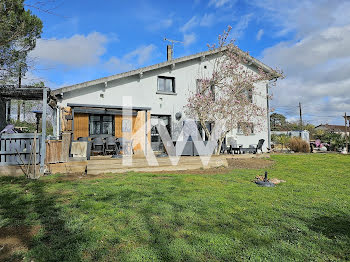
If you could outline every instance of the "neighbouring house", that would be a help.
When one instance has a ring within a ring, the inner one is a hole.
[[[333,125],[325,124],[321,124],[317,126],[316,125],[315,130],[320,130],[334,133],[341,134],[342,134],[344,137],[346,133],[346,129],[345,125]],[[348,126],[347,128],[347,133],[348,137],[350,133],[350,129]]]
[[[301,131],[271,131],[271,135],[278,135],[276,136],[282,135],[286,135],[290,137],[299,137],[305,141],[309,143],[310,141],[310,134],[308,130],[305,130]]]
[[[171,59],[172,53],[171,46],[167,46],[167,61],[135,70],[73,85],[60,88],[53,91],[57,101],[57,109],[54,113],[57,118],[57,136],[63,131],[72,131],[74,139],[81,137],[94,137],[102,134],[107,135],[132,137],[142,125],[146,130],[136,133],[143,142],[150,141],[153,151],[163,151],[163,146],[158,132],[155,127],[159,119],[163,120],[173,140],[181,139],[180,135],[183,124],[186,119],[184,112],[184,107],[187,103],[189,93],[196,90],[196,86],[203,72],[210,75],[214,59],[219,58],[221,50],[213,50],[199,53],[175,59]],[[245,147],[258,143],[259,139],[265,139],[263,150],[266,151],[269,138],[269,116],[263,119],[264,126],[263,130],[258,132],[254,131],[254,123],[251,123],[251,131],[250,135],[244,135],[239,128],[228,135]],[[246,69],[256,71],[258,67],[271,74],[274,80],[281,76],[273,69],[245,53],[245,59],[249,62]],[[252,102],[268,107],[268,81],[259,82],[257,87],[264,96],[252,97]],[[122,108],[126,103],[132,107],[129,113],[130,121],[122,121]],[[140,144],[134,145],[135,151],[141,150]]]

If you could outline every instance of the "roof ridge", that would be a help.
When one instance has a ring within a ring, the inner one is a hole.
[[[63,87],[51,91],[53,95],[55,95],[71,91],[89,86],[103,83],[118,79],[135,75],[168,66],[174,64],[184,62],[204,56],[212,55],[220,52],[225,50],[227,46],[216,48],[217,49],[205,51],[182,57],[144,67],[108,76],[72,85]],[[237,49],[240,53],[242,55],[247,59],[254,63],[256,66],[260,67],[264,70],[273,74],[274,76],[278,77],[282,76],[278,72],[250,55],[237,47]]]

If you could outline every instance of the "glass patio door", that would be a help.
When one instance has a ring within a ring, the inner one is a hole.
[[[169,115],[151,115],[151,146],[153,151],[155,151],[164,152],[165,150],[164,145],[162,141],[156,126],[158,125],[160,119],[161,120],[164,122],[164,123],[171,137],[171,127],[170,122],[171,116]]]

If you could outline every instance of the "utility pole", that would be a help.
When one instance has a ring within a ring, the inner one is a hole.
[[[300,136],[301,138],[301,133],[303,128],[302,113],[302,109],[300,101],[299,103],[299,109],[300,123]]]
[[[346,147],[346,153],[348,153],[348,136],[347,131],[348,133],[347,128],[347,120],[348,122],[347,117],[346,111],[344,117],[345,119],[345,133]]]

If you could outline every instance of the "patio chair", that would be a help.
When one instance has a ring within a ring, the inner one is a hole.
[[[111,153],[109,154],[116,154],[117,152],[117,147],[116,138],[114,136],[110,136],[106,138],[105,149],[105,153],[107,154]]]
[[[223,142],[221,146],[220,153],[223,154],[230,152],[229,151],[229,145]]]
[[[80,142],[87,142],[87,150],[86,154],[87,160],[90,160],[91,152],[92,143],[89,139],[89,137],[78,137],[77,141],[78,140]]]
[[[240,148],[240,151],[243,153],[251,153],[256,154],[258,151],[259,149],[262,153],[262,147],[264,143],[265,140],[263,139],[261,139],[259,140],[257,145],[250,145],[249,148]]]
[[[230,137],[227,139],[228,147],[229,147],[228,152],[230,154],[240,154],[240,148],[243,147],[238,145],[236,140],[234,138]]]
[[[130,155],[134,153],[133,148],[133,140],[129,140],[122,138],[118,138],[117,141],[119,144],[119,149],[121,152],[122,150],[124,155]]]
[[[95,153],[100,154],[101,152],[104,156],[105,153],[105,149],[104,144],[102,137],[97,137],[93,139],[92,144],[92,151],[93,155]]]

